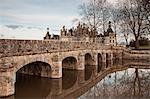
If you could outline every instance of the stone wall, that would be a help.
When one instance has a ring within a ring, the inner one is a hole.
[[[145,51],[147,50],[143,51],[145,50],[141,51],[143,50],[139,51],[135,50],[124,50],[123,48],[122,52],[123,50],[122,55],[123,53],[122,57],[123,55],[123,60],[139,60],[143,62],[150,62],[150,51],[149,50]]]
[[[11,56],[15,55],[16,56],[32,54],[42,53],[53,52],[70,51],[75,50],[92,49],[103,49],[101,44],[100,43],[88,42],[78,42],[80,41],[72,42],[56,41],[52,41],[36,40],[12,40],[4,39],[0,39],[0,57],[3,58],[1,57]],[[105,46],[105,48],[109,47],[110,46]]]

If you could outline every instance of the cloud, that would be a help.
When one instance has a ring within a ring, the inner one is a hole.
[[[31,29],[35,28],[30,26],[28,27],[27,28],[27,29]]]
[[[34,29],[41,30],[44,28],[36,26],[31,26],[19,25],[13,24],[15,25],[2,25],[5,27],[9,29],[14,29],[12,30],[21,29],[25,30],[23,29],[34,30],[32,29],[36,30]]]
[[[58,34],[63,25],[64,25],[68,28],[72,27],[72,20],[79,17],[77,12],[78,10],[78,6],[81,2],[83,0],[0,0],[0,26],[4,27],[2,28],[0,28],[0,32],[1,31],[7,36],[4,36],[10,38],[14,36],[16,37],[14,38],[40,38],[43,36],[43,31],[45,33],[47,27],[49,27],[53,33],[54,33]],[[28,35],[26,34],[27,32],[28,34]],[[32,34],[35,33],[34,35]],[[42,36],[38,36],[41,35],[42,35]],[[35,35],[36,33],[36,37]]]
[[[7,21],[6,19],[11,19],[9,20],[12,24],[12,22],[18,24],[29,24],[27,25],[31,24],[34,25],[32,24],[36,25],[47,24],[53,24],[51,23],[56,24],[67,24],[71,22],[72,22],[73,19],[78,18],[78,16],[72,15],[62,15],[52,14],[54,15],[49,14],[45,15],[46,14],[35,14],[31,15],[27,14],[13,14],[5,13],[1,13],[0,16],[2,16],[2,18],[6,18],[5,20],[2,20],[6,23],[5,21]],[[17,28],[19,26],[14,26],[12,27]],[[9,26],[7,27],[11,27],[12,26]]]
[[[5,27],[12,29],[22,28],[24,26],[20,25],[5,25]]]
[[[63,21],[70,20],[70,21],[75,18],[77,17],[75,16],[71,16],[57,15],[21,15],[16,19],[21,20],[27,21],[32,22],[30,21],[37,22],[41,22],[39,23],[44,22],[58,21]]]
[[[25,28],[31,30],[35,29],[39,30],[43,30],[43,28],[42,27],[34,26],[27,26],[23,28]]]

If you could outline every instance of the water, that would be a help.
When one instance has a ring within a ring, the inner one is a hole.
[[[77,99],[81,99],[113,99],[149,99],[150,97],[150,72],[149,68],[148,70],[142,69],[138,69],[140,81],[140,85],[141,91],[140,95],[136,93],[138,90],[138,85],[135,85],[135,94],[134,93],[134,87],[135,73],[135,69],[130,69],[132,68],[128,69],[123,71],[121,71],[107,75],[106,77],[95,85],[84,94]]]
[[[80,99],[118,99],[122,98],[129,99],[129,98],[133,99],[139,97],[138,95],[134,95],[133,92],[133,84],[135,77],[135,69],[129,69],[122,71],[121,71],[107,75],[105,78],[101,77],[95,75],[96,69],[95,71],[96,66],[86,66],[85,70],[84,71],[80,71],[63,69],[63,77],[59,79],[53,79],[27,75],[19,73],[17,73],[16,81],[15,86],[15,95],[6,98],[15,99],[22,99],[22,98],[26,99],[30,98],[31,99],[56,99],[69,98],[74,97]],[[139,75],[141,82],[141,88],[142,86],[141,92],[140,99],[146,99],[150,98],[150,70],[148,69],[140,69],[139,71]],[[137,84],[136,87],[138,87]]]
[[[92,74],[93,66],[90,66],[86,67],[85,71],[79,71],[75,70],[63,69],[63,77],[59,79],[44,78],[44,77],[35,76],[24,74],[17,72],[16,78],[15,89],[15,95],[6,98],[9,99],[30,99],[46,99],[44,98],[50,99],[54,99],[59,98],[68,97],[68,95],[72,94],[72,90],[75,91],[78,86],[79,85],[75,85],[78,83],[79,79],[86,80],[90,79],[90,78]],[[72,97],[71,95],[70,97]],[[85,75],[87,76],[84,76]]]

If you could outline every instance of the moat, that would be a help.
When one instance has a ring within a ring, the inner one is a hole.
[[[58,79],[54,79],[28,75],[24,74],[18,72],[16,77],[15,90],[15,95],[6,98],[11,99],[19,99],[23,98],[28,99],[55,99],[60,98],[58,99],[67,98],[90,99],[121,99],[119,98],[131,99],[135,98],[140,97],[140,99],[146,99],[150,98],[150,69],[138,69],[140,81],[141,83],[140,88],[141,86],[141,91],[140,95],[136,94],[138,93],[138,85],[132,86],[134,85],[135,75],[135,69],[131,68],[111,73],[103,77],[94,74],[96,66],[85,66],[85,70],[83,71],[71,70],[67,69],[63,69],[63,74],[62,78]],[[134,92],[134,86],[135,88],[135,95]],[[134,61],[132,65],[134,65]],[[139,66],[141,65],[143,64],[139,64]],[[116,64],[120,65],[117,63],[116,63]]]

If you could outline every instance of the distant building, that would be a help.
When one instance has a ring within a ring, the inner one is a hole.
[[[48,40],[52,37],[51,36],[49,33],[49,28],[47,28],[47,32],[45,38],[44,36],[44,40]]]
[[[107,45],[117,46],[116,45],[117,42],[116,37],[116,33],[114,33],[111,27],[111,22],[109,20],[109,25],[107,30],[108,31],[104,33],[104,37],[105,39],[104,43]]]
[[[53,35],[55,34],[51,35],[50,36],[49,29],[50,28],[47,28],[47,32],[45,38],[44,36],[44,40],[59,40],[60,38],[60,36],[58,35]]]
[[[109,20],[109,25],[107,30],[108,31],[103,34],[99,34],[98,36],[98,31],[97,33],[96,29],[89,29],[89,27],[85,24],[81,25],[80,22],[76,28],[72,28],[68,30],[67,30],[64,25],[63,27],[60,31],[60,36],[58,35],[50,35],[49,32],[49,28],[47,28],[47,32],[45,38],[44,36],[44,40],[57,40],[69,42],[70,41],[77,41],[90,42],[94,42],[92,41],[96,42],[101,43],[105,45],[109,45],[116,46],[116,35],[113,31],[111,27],[111,23]]]
[[[61,34],[60,32],[61,36],[61,40],[64,41],[83,41],[88,42],[91,37],[93,36],[93,32],[91,31],[90,30],[85,24],[81,25],[80,26],[80,22],[76,28],[73,28],[67,31],[67,28],[66,30],[64,25],[62,29],[61,30]]]

